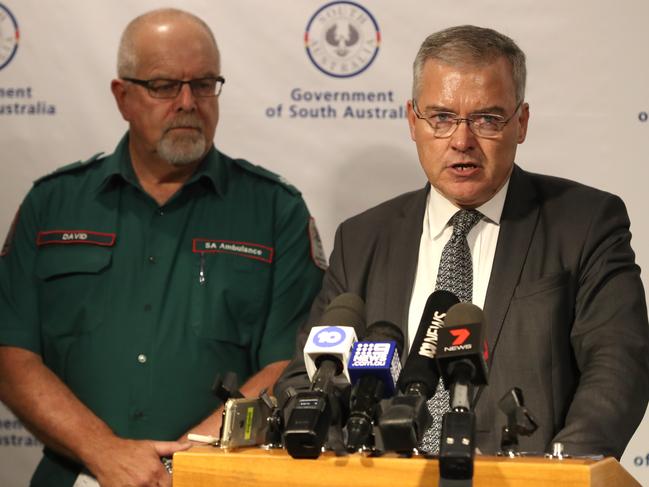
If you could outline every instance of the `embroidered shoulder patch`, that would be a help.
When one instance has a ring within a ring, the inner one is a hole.
[[[327,270],[328,265],[321,239],[314,219],[312,216],[309,220],[308,230],[310,245],[310,254],[312,259],[316,266],[323,270]]]
[[[37,240],[37,245],[40,246],[55,244],[80,244],[104,246],[113,246],[116,240],[116,234],[99,232],[84,230],[54,230],[50,231],[42,231],[38,233]]]
[[[193,252],[198,253],[228,253],[269,263],[272,263],[274,252],[274,248],[263,245],[253,243],[216,239],[193,238]]]

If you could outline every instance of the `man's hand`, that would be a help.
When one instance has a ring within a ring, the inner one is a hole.
[[[85,406],[55,374],[43,364],[41,357],[27,350],[0,345],[0,397],[45,444],[59,453],[85,465],[97,478],[102,486],[171,486],[171,478],[159,458],[190,447],[190,442],[166,442],[146,440],[130,440],[117,437],[104,422]]]
[[[171,486],[171,477],[160,460],[163,456],[171,456],[177,451],[185,450],[192,445],[188,442],[173,442],[123,439],[114,437],[108,444],[103,447],[103,453],[98,457],[86,460],[86,465],[102,487],[130,487]]]

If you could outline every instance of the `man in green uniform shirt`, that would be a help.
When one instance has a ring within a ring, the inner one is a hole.
[[[5,247],[0,267],[2,291],[0,307],[0,397],[46,445],[45,455],[32,480],[33,485],[72,485],[83,468],[104,485],[171,485],[159,458],[187,447],[186,433],[217,434],[220,418],[210,387],[216,374],[234,370],[244,382],[242,393],[253,396],[273,383],[293,353],[295,333],[320,285],[323,265],[316,230],[298,191],[264,169],[219,153],[212,144],[218,117],[218,96],[223,85],[218,50],[210,29],[201,20],[185,12],[167,9],[147,13],[131,22],[123,34],[118,55],[118,77],[110,87],[129,130],[112,154],[68,166],[37,181],[23,203]]]

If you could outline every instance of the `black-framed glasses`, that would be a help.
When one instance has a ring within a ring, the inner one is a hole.
[[[497,114],[481,113],[472,114],[465,118],[458,117],[456,113],[448,112],[432,111],[428,113],[422,114],[417,106],[416,101],[412,99],[413,110],[417,118],[425,121],[431,128],[435,137],[440,138],[449,138],[455,131],[461,122],[465,122],[474,135],[484,138],[497,138],[507,124],[514,117],[522,103],[522,99],[517,105],[512,114],[507,118]]]
[[[195,97],[211,97],[220,95],[225,79],[221,76],[216,77],[209,77],[193,79],[189,80],[157,79],[146,80],[124,77],[123,80],[145,87],[150,95],[155,98],[169,99],[177,97],[181,90],[183,85],[188,84],[192,92]]]

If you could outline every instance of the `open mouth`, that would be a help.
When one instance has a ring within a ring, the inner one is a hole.
[[[472,163],[456,163],[458,164],[453,164],[451,167],[456,170],[461,171],[465,171],[475,169],[479,167],[476,164]]]

